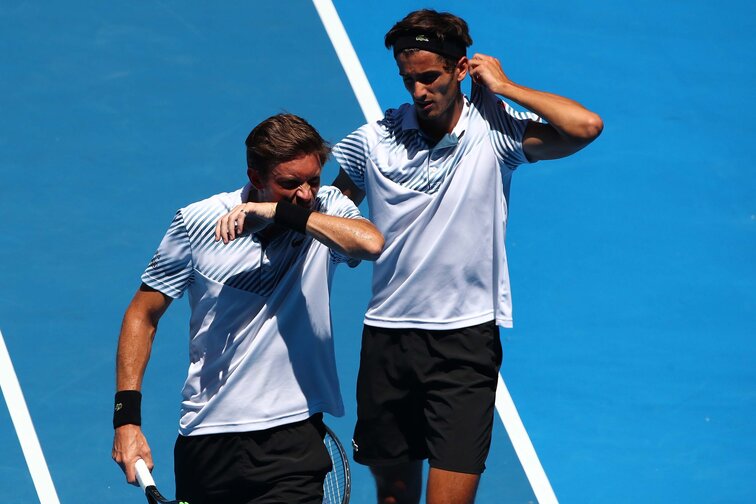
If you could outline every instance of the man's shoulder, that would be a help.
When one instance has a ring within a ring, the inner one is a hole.
[[[386,110],[383,118],[377,123],[384,131],[396,131],[403,130],[410,123],[415,123],[411,120],[414,118],[414,109],[412,105],[408,103],[405,103],[396,108],[391,108]]]
[[[338,188],[331,186],[322,186],[318,192],[314,209],[318,212],[328,215],[351,218],[361,218],[362,216],[358,208],[353,201],[343,194]]]
[[[342,205],[352,201],[347,197],[337,187],[325,185],[319,189],[316,197],[319,211],[324,213],[328,213],[328,209],[338,205]]]
[[[341,192],[337,187],[328,185],[322,185],[319,189],[317,195],[317,199],[329,199],[335,197],[339,195],[344,196]]]
[[[242,193],[245,188],[240,188],[231,192],[222,192],[192,203],[180,208],[179,211],[185,219],[190,218],[217,216],[222,215],[226,213],[235,206],[241,203],[242,199]]]
[[[390,108],[385,111],[383,117],[377,120],[366,123],[346,137],[341,143],[350,140],[358,139],[367,144],[374,144],[389,136],[394,136],[406,128],[407,124],[412,122],[412,116],[408,114],[414,114],[414,110],[411,104],[405,103],[396,108]]]

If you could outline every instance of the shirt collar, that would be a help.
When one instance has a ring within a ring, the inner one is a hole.
[[[452,145],[456,145],[466,130],[469,122],[469,117],[470,105],[468,97],[463,94],[463,108],[460,116],[456,124],[451,133],[445,135],[435,146],[440,147]],[[415,130],[422,134],[417,118],[414,106],[413,104],[402,118],[402,130]]]

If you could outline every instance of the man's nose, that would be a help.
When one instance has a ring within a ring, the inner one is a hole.
[[[426,89],[425,85],[419,82],[415,82],[413,85],[412,93],[414,100],[422,100],[426,95]]]
[[[311,200],[313,195],[312,194],[312,189],[309,183],[305,181],[297,188],[296,192],[296,196],[298,200],[307,201]]]

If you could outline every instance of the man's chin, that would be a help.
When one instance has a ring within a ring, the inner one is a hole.
[[[415,110],[418,117],[425,118],[429,118],[433,116],[434,111],[434,107],[423,107],[419,105],[415,104]]]

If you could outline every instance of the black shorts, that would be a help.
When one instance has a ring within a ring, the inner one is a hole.
[[[389,329],[364,326],[357,389],[358,417],[353,440],[355,462],[372,466],[383,466],[428,458],[432,468],[474,474],[482,474],[490,447],[496,389],[502,356],[498,329],[493,321],[482,325],[452,330]]]
[[[175,466],[176,498],[193,504],[302,503],[321,503],[323,498],[323,481],[332,464],[323,442],[325,431],[321,413],[307,420],[260,431],[189,436],[178,436],[174,450]]]

